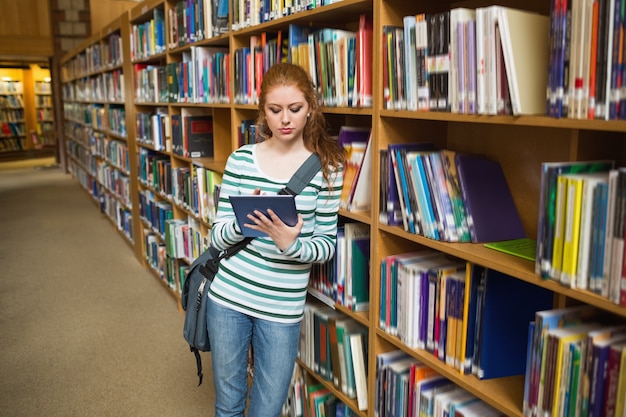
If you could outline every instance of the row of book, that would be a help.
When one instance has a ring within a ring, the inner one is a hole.
[[[168,157],[143,148],[139,151],[139,179],[142,184],[158,193],[162,199],[169,203],[173,202],[183,209],[193,214],[199,219],[207,224],[211,224],[215,218],[220,185],[222,180],[222,175],[216,172],[197,165],[190,167],[172,167]]]
[[[289,16],[293,14],[335,3],[342,0],[233,0],[233,7],[232,30],[236,31],[242,29],[253,26],[273,20]]]
[[[376,355],[375,417],[443,417],[447,416],[468,417],[487,417],[504,415],[472,394],[448,380],[437,372],[401,350],[393,350]]]
[[[309,282],[309,292],[314,294],[319,299],[331,306],[337,304],[356,312],[369,310],[370,246],[370,230],[368,225],[360,223],[346,223],[339,226],[337,232],[337,240],[334,257],[328,262],[321,264],[313,264]]]
[[[152,147],[154,150],[171,152],[172,148],[171,143],[171,127],[169,114],[166,108],[159,107],[152,112],[145,112],[139,111],[135,112],[136,126],[136,139],[138,143]]]
[[[22,108],[18,109],[10,109],[2,108],[0,111],[0,122],[9,123],[23,123],[24,119],[24,111]]]
[[[135,90],[135,100],[139,103],[228,103],[231,95],[229,88],[230,55],[227,48],[199,46],[192,46],[189,51],[182,52],[182,60],[164,65],[134,64]]]
[[[549,28],[549,18],[535,13],[499,6],[489,6],[475,9],[457,8],[437,13],[422,13],[403,17],[403,26],[383,26],[383,69],[384,107],[388,109],[403,110],[449,111],[457,113],[480,114],[545,114]]]
[[[107,191],[103,185],[97,185],[93,188],[97,191],[100,204],[101,212],[109,217],[120,233],[124,235],[131,243],[134,242],[133,233],[133,219],[131,210],[115,196]]]
[[[357,399],[358,410],[367,410],[367,360],[368,331],[367,327],[327,306],[320,303],[306,303],[302,324],[299,351],[299,358],[307,367],[326,380],[332,382],[334,386],[349,398]]]
[[[337,137],[337,143],[346,151],[346,161],[344,165],[344,176],[342,192],[340,198],[340,208],[349,211],[368,211],[371,207],[371,164],[372,160],[371,153],[371,128],[367,127],[347,126],[342,126]]]
[[[20,122],[0,122],[0,137],[7,138],[19,136],[26,136],[26,131],[24,125]]]
[[[138,179],[141,184],[152,189],[164,198],[171,198],[172,194],[172,168],[169,156],[142,147],[139,149],[138,162]]]
[[[155,7],[152,11],[152,15],[150,19],[144,22],[132,25],[130,36],[130,53],[132,61],[146,59],[158,54],[165,53],[166,49],[166,28],[164,11],[162,7]]]
[[[38,107],[50,107],[50,109],[53,105],[52,96],[50,95],[41,95],[37,94],[35,98],[35,106]],[[51,93],[46,93],[49,94]]]
[[[132,208],[132,202],[129,176],[121,171],[116,167],[111,166],[110,164],[101,160],[96,163],[96,177],[99,183],[103,185],[110,193],[120,200],[120,202],[128,208]]]
[[[565,416],[574,415],[594,417],[607,416],[620,417],[626,415],[625,404],[626,398],[626,328],[623,324],[617,325],[604,313],[589,306],[575,306],[536,312],[536,316],[529,326],[528,350],[523,402],[523,412],[526,417],[543,416]]]
[[[535,269],[538,275],[561,283],[569,287],[595,292],[617,304],[626,306],[626,271],[624,267],[624,204],[626,181],[626,169],[614,167],[614,161],[609,160],[542,163],[541,188]]]
[[[213,37],[228,32],[229,3],[228,0],[180,0],[168,12],[168,46],[172,49]]]
[[[121,105],[109,104],[111,105],[98,104],[80,105],[70,106],[64,110],[64,114],[74,120],[94,129],[125,138],[127,135],[125,113],[125,108]]]
[[[182,108],[180,114],[168,115],[164,109],[157,109],[151,113],[138,112],[136,116],[137,140],[142,144],[151,146],[154,150],[170,152],[183,157],[190,158],[213,157],[214,151],[213,118],[198,109]]]
[[[349,406],[340,400],[325,386],[308,377],[306,373],[300,365],[296,362],[294,369],[287,399],[283,405],[282,416],[287,417],[355,417],[358,415]]]
[[[498,162],[479,155],[464,154],[449,150],[434,150],[432,144],[425,141],[407,144],[393,144],[380,152],[381,175],[380,188],[380,223],[391,225],[402,225],[407,232],[419,234],[431,239],[452,242],[487,242],[517,239],[526,236],[503,171]]]
[[[6,80],[0,80],[0,94],[23,94],[23,86],[22,81]]]
[[[183,259],[190,265],[196,257],[200,255],[202,246],[202,238],[200,235],[200,224],[193,216],[187,216],[187,219],[169,219],[165,221],[165,232],[161,243],[165,245],[167,256],[172,259]]]
[[[0,133],[0,152],[6,152],[24,150],[25,148],[25,137],[7,137]]]
[[[326,28],[314,28],[294,24],[290,24],[286,30],[280,30],[275,33],[264,32],[260,35],[250,36],[250,45],[236,50],[233,59],[234,70],[237,75],[234,94],[235,103],[248,104],[257,104],[262,78],[266,70],[277,62],[289,62],[302,66],[312,79],[318,91],[320,104],[329,107],[371,107],[371,74],[372,22],[367,16],[361,15],[358,30],[354,32],[345,30]]]
[[[67,99],[72,99],[81,101],[102,102],[124,102],[124,77],[122,71],[118,69],[108,72],[94,75],[82,78],[74,83],[64,87],[64,90],[67,89]]]
[[[240,124],[239,128],[237,132],[238,142],[238,146],[240,147],[247,144],[252,144],[257,143],[262,141],[263,139],[259,132],[258,127],[256,124],[256,120],[248,119],[244,119]]]
[[[625,24],[624,15],[624,3],[620,0],[571,0],[551,2],[548,78],[547,115],[554,117],[564,117],[580,119],[590,119],[613,120],[626,118],[626,95],[623,90],[625,76],[624,55],[626,48],[623,38]]]
[[[553,307],[553,296],[551,292],[494,270],[453,258],[439,252],[427,249],[419,252],[395,255],[384,258],[381,263],[379,326],[385,332],[398,337],[408,347],[427,351],[462,374],[474,374],[480,379],[489,379],[523,374],[529,320],[533,320],[535,312]],[[512,312],[503,316],[502,311]]]
[[[16,109],[24,107],[23,100],[21,95],[2,95],[0,98],[0,108],[5,109]]]
[[[106,68],[113,68],[122,65],[123,61],[122,52],[122,39],[120,33],[114,32],[109,35],[103,43],[97,42],[86,47],[83,53],[78,55],[72,60],[64,65],[63,70],[64,79],[81,77],[86,74],[96,72]]]
[[[89,133],[89,148],[92,155],[102,158],[117,169],[121,171],[128,176],[130,173],[130,163],[129,159],[128,146],[125,142],[118,140],[109,138],[107,135],[101,132],[90,130]]]
[[[215,219],[217,209],[217,205],[222,179],[222,174],[216,172],[194,164],[191,168],[187,167],[180,167],[172,170],[173,179],[172,182],[172,197],[174,202],[179,206],[192,213],[202,221],[208,224],[212,224]]]

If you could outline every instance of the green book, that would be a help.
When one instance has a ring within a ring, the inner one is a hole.
[[[485,247],[509,254],[515,256],[535,262],[537,241],[530,238],[521,238],[510,240],[493,242],[489,242],[484,244]]]

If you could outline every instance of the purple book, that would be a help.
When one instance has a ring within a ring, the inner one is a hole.
[[[503,172],[498,162],[479,156],[458,153],[455,158],[463,197],[465,205],[472,242],[477,243],[517,239],[527,237]]]

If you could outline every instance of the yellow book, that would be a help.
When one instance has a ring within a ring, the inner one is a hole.
[[[461,330],[460,337],[460,343],[457,344],[457,359],[459,363],[454,365],[459,369],[461,374],[467,374],[467,368],[465,368],[471,364],[467,364],[465,359],[466,353],[469,308],[471,293],[472,264],[467,261],[465,275],[465,291],[463,299],[463,308],[461,325],[459,326]]]
[[[561,283],[569,287],[575,287],[577,273],[579,240],[581,220],[582,199],[584,182],[585,180],[583,176],[575,175],[564,176],[567,182],[567,192],[566,201],[564,209],[565,217],[563,220],[564,224],[563,243],[563,251],[560,280]]]
[[[622,417],[626,416],[626,347],[623,347],[621,353],[621,358],[620,363],[616,402],[615,417]]]
[[[550,278],[553,280],[560,281],[561,269],[562,269],[565,222],[566,211],[565,210],[567,198],[567,177],[563,175],[559,175],[557,179],[557,188],[555,214],[555,227],[553,244],[552,265],[550,273]]]
[[[595,324],[584,324],[582,325],[555,329],[549,331],[549,334],[557,338],[557,349],[554,363],[547,366],[554,366],[553,379],[554,382],[551,403],[552,416],[557,416],[562,399],[561,392],[565,392],[567,387],[563,387],[562,383],[564,367],[564,351],[569,349],[569,344],[575,342],[580,341],[587,337],[588,333],[593,329],[599,327]],[[566,374],[569,371],[565,369]]]

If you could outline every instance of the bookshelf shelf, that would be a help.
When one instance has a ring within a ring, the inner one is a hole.
[[[172,177],[192,182],[209,171],[218,175],[223,173],[227,157],[239,145],[240,127],[256,118],[257,107],[251,97],[235,101],[236,84],[242,76],[235,71],[234,56],[237,51],[250,46],[251,38],[282,31],[286,34],[292,24],[310,28],[359,29],[359,15],[371,17],[374,30],[371,67],[373,94],[371,107],[322,107],[334,135],[343,125],[370,127],[372,131],[372,209],[366,212],[339,211],[341,221],[359,223],[370,227],[370,311],[356,313],[340,305],[329,304],[342,315],[353,319],[368,329],[368,412],[358,411],[357,402],[348,398],[331,383],[304,366],[314,380],[326,386],[361,417],[374,414],[376,354],[401,349],[509,417],[522,417],[523,376],[484,380],[462,375],[427,352],[409,348],[397,337],[385,333],[378,325],[381,275],[380,264],[386,257],[427,248],[506,274],[532,285],[553,291],[556,305],[587,304],[616,316],[620,322],[626,322],[626,308],[589,291],[568,288],[554,281],[540,278],[533,262],[495,251],[477,243],[446,243],[406,232],[402,226],[389,226],[381,222],[378,211],[380,201],[381,163],[377,153],[393,145],[429,140],[436,148],[483,155],[500,162],[526,235],[536,237],[542,163],[553,161],[579,161],[606,158],[616,160],[616,166],[626,165],[626,120],[589,120],[533,116],[459,114],[450,112],[394,110],[385,107],[383,77],[385,70],[382,35],[384,26],[403,26],[403,16],[447,11],[454,7],[476,8],[489,5],[484,1],[465,1],[345,0],[235,30],[185,45],[171,46],[170,19],[177,2],[168,0],[145,0],[68,54],[63,63],[63,79],[66,133],[71,143],[66,150],[78,181],[92,196],[97,195],[98,185],[93,184],[98,158],[90,152],[90,132],[97,132],[128,147],[128,170],[119,170],[128,174],[132,204],[124,208],[127,217],[132,220],[133,238],[126,238],[139,261],[150,269],[173,297],[180,309],[180,275],[210,234],[210,223],[186,203],[181,203],[169,187]],[[227,103],[161,102],[143,102],[135,96],[135,68],[145,65],[157,67],[180,66],[197,47],[226,47],[231,59],[227,75],[231,96]],[[213,156],[191,158],[180,155],[169,146],[157,147],[153,137],[138,137],[138,117],[165,115],[169,119],[188,112],[212,116],[213,130]],[[142,216],[146,197],[151,203],[167,207],[169,215],[188,224],[195,236],[191,256],[173,259],[165,256],[165,234]],[[147,56],[131,55],[131,34],[136,27],[159,17],[161,12],[165,23],[165,50]],[[123,99],[109,100],[92,94],[89,87],[105,74],[121,70],[124,81]],[[124,110],[126,136],[101,127],[95,128],[92,116],[97,110],[95,105],[108,109],[116,107]],[[499,5],[550,15],[551,2],[547,0],[500,0]],[[98,49],[118,41],[124,58],[110,63],[98,58]]]
[[[427,365],[437,369],[441,374],[461,387],[471,393],[482,398],[487,402],[508,416],[513,417],[523,417],[519,405],[522,401],[524,380],[522,376],[517,376],[493,379],[489,380],[477,380],[473,375],[462,375],[456,370],[450,367],[444,365],[430,353],[416,349],[407,348],[405,344],[397,337],[388,334],[378,329],[376,332],[377,336],[388,344],[405,351]],[[486,391],[490,393],[488,397],[483,396]]]
[[[608,121],[598,120],[588,120],[558,119],[542,116],[475,115],[453,114],[442,112],[385,110],[381,110],[380,117],[390,118],[407,119],[456,123],[464,123],[515,126],[521,126],[538,127],[556,129],[564,129],[598,131],[614,132],[623,133],[626,129],[626,121],[620,120],[612,120]]]

